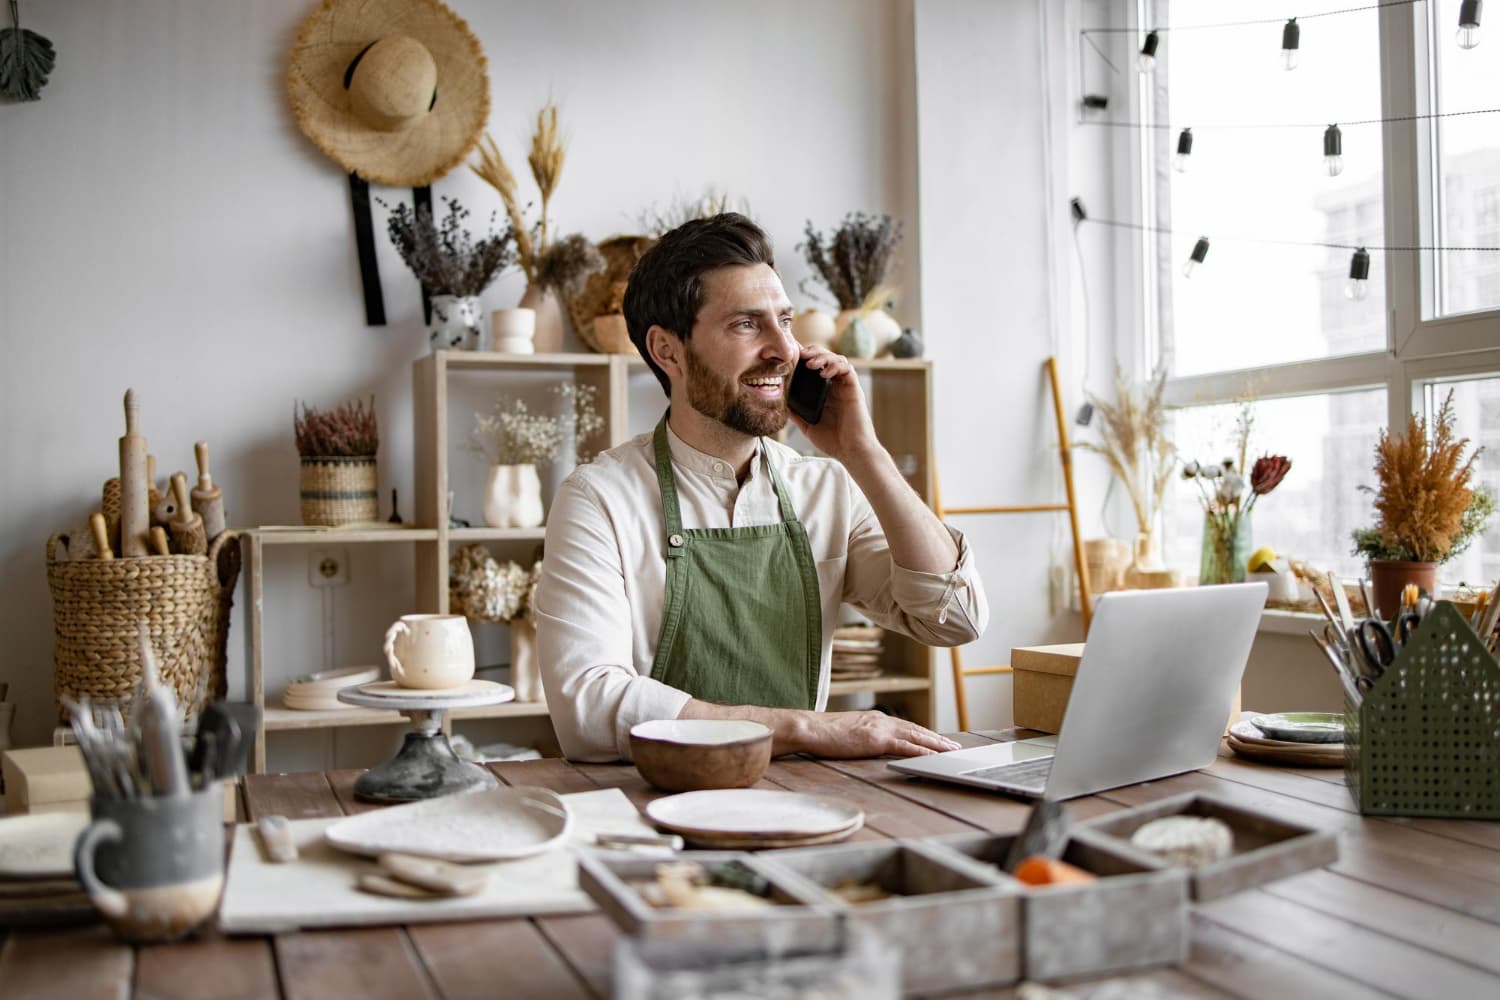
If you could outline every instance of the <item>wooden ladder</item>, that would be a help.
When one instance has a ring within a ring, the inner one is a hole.
[[[938,517],[998,514],[1024,514],[1066,511],[1069,516],[1085,637],[1091,624],[1092,602],[1089,580],[1080,532],[1071,459],[1071,448],[1063,406],[1055,357],[1049,357],[1044,361],[1050,384],[1058,438],[1059,452],[1067,498],[1065,503],[944,508],[934,461],[933,507]],[[969,723],[965,684],[965,677],[1011,673],[1011,665],[968,667],[963,666],[960,647],[950,647],[953,680],[959,731],[968,731]]]

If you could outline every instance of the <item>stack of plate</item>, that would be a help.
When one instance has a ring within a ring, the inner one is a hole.
[[[832,646],[831,679],[835,681],[867,680],[881,675],[882,669],[879,663],[883,648],[884,629],[871,625],[843,625],[834,630]]]
[[[1340,767],[1344,765],[1343,726],[1342,716],[1330,713],[1282,713],[1255,717],[1235,723],[1226,737],[1229,747],[1238,755],[1258,761],[1304,767]]]
[[[60,812],[27,814],[0,818],[0,927],[78,922],[93,915],[93,909],[74,875],[73,846],[89,821],[87,813]]]
[[[381,673],[379,667],[350,667],[337,670],[321,672],[298,678],[289,684],[282,698],[283,705],[289,709],[318,711],[352,709],[356,707],[339,701],[337,696],[339,689],[376,681]]]
[[[654,800],[646,805],[646,815],[659,827],[682,836],[689,844],[706,849],[741,850],[800,847],[839,842],[859,831],[865,819],[861,809],[842,800],[778,790],[752,789],[720,789],[682,793]]]

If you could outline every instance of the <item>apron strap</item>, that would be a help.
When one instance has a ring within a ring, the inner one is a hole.
[[[661,494],[667,545],[667,558],[672,559],[681,557],[685,550],[685,541],[667,437],[666,424],[667,418],[665,414],[656,427],[653,438],[656,471]]]

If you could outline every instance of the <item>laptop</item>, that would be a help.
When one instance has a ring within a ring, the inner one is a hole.
[[[1248,657],[1268,591],[1264,582],[1191,588],[1109,592],[1098,597],[1089,635],[1077,671],[1059,736],[985,746],[892,761],[887,766],[907,775],[1002,791],[1023,797],[1061,800],[1202,768],[1213,763]]]

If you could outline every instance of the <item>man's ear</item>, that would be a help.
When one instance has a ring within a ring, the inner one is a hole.
[[[685,377],[685,363],[683,357],[685,343],[675,335],[659,325],[653,325],[648,330],[646,340],[649,353],[658,366],[671,378],[680,380]]]

